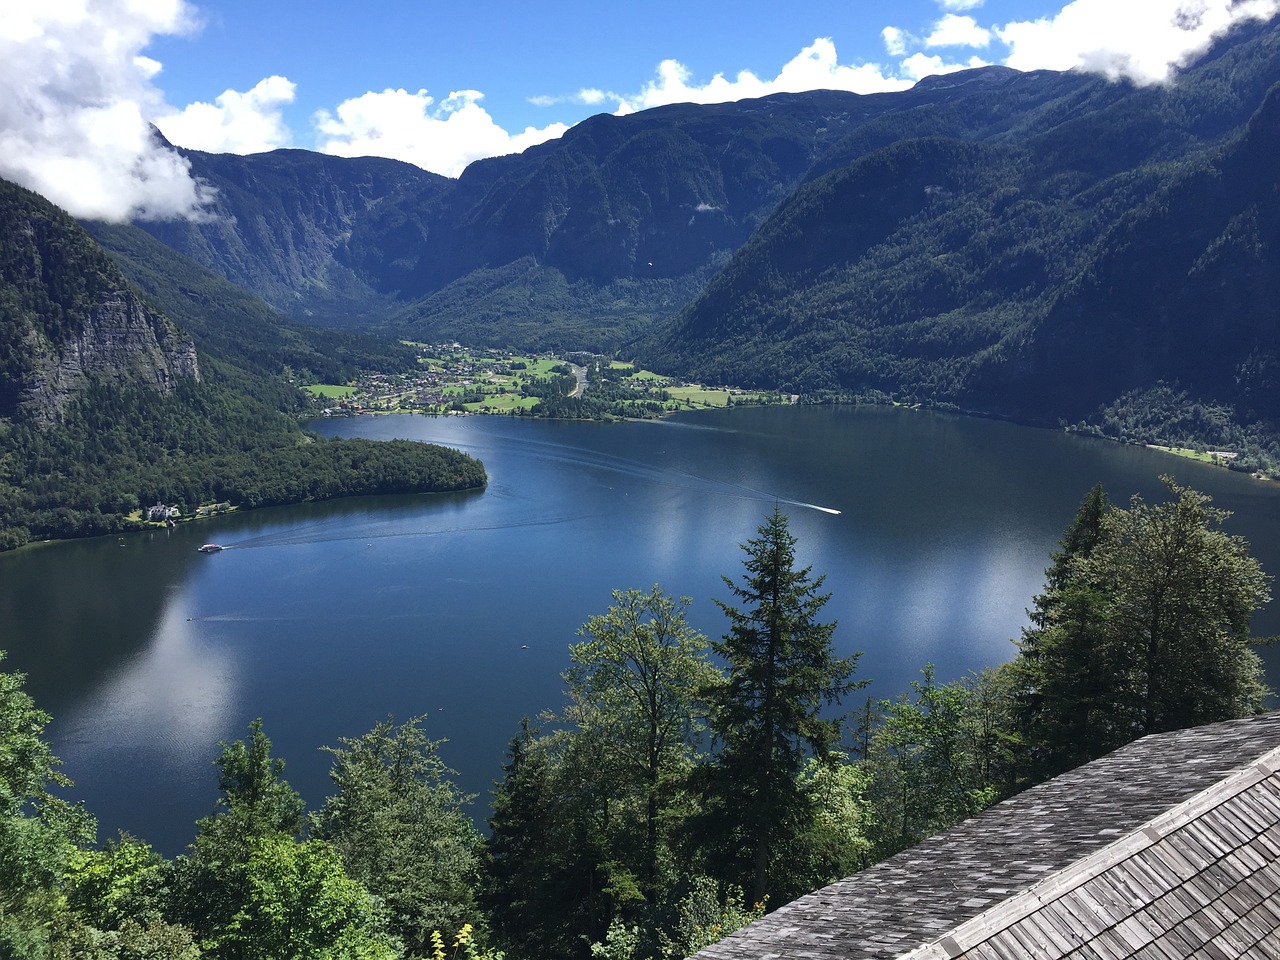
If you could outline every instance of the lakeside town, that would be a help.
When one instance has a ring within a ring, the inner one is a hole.
[[[369,373],[348,384],[312,384],[305,388],[314,399],[322,416],[352,416],[364,414],[413,412],[434,415],[488,414],[533,415],[541,402],[551,399],[608,395],[609,409],[600,416],[650,418],[680,411],[737,405],[796,402],[794,395],[685,382],[591,353],[576,353],[561,357],[546,354],[526,355],[498,349],[469,348],[457,343],[419,346],[418,370],[393,373]]]

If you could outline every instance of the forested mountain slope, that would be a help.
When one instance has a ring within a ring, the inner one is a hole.
[[[1263,158],[1276,121],[1267,91],[1280,80],[1280,28],[1271,23],[1238,30],[1166,86],[1140,87],[1087,74],[986,68],[926,79],[907,92],[863,96],[825,90],[716,105],[674,105],[627,116],[598,116],[523,154],[483,160],[452,181],[386,161],[322,158],[296,150],[238,158],[187,152],[195,173],[218,187],[221,206],[207,222],[146,228],[210,268],[298,317],[379,330],[406,338],[540,349],[615,351],[674,374],[826,397],[878,397],[946,404],[1037,422],[1081,421],[1115,437],[1248,448],[1262,456],[1274,445],[1276,343],[1271,329],[1274,181]],[[110,243],[160,290],[163,255],[117,234]]]
[[[234,352],[217,350],[236,338],[217,328],[224,311],[199,302],[202,293],[221,291],[217,283],[200,286],[201,271],[193,265],[169,278],[159,294],[188,301],[185,314],[203,325],[201,340],[194,340],[130,286],[115,263],[72,218],[35,194],[0,180],[0,550],[21,545],[29,540],[111,532],[138,527],[139,508],[159,500],[188,514],[202,504],[216,501],[243,507],[358,494],[463,489],[484,485],[483,466],[463,454],[422,444],[323,441],[302,431],[292,415],[302,411],[302,396],[278,377],[265,376],[271,364],[305,354],[305,339],[296,330],[276,336],[277,356],[263,356],[250,368],[236,365]],[[267,330],[247,327],[246,347],[272,342]]]
[[[855,157],[808,182],[789,197],[680,317],[641,349],[644,360],[708,380],[776,386],[807,394],[879,396],[958,405],[1026,420],[1101,419],[1101,408],[1123,398],[1176,398],[1180,410],[1147,411],[1156,419],[1181,418],[1196,404],[1213,408],[1208,416],[1273,438],[1280,402],[1275,315],[1277,103],[1271,85],[1280,80],[1280,43],[1274,27],[1241,36],[1168,87],[1137,89],[1098,80],[1034,111],[980,143],[957,136],[953,124],[929,124],[895,116],[881,121],[914,134],[895,139],[867,126],[839,149]],[[1225,442],[1244,442],[1226,428]]]
[[[197,221],[143,221],[140,226],[171,247],[257,296],[284,314],[325,323],[347,323],[385,308],[382,293],[346,267],[340,254],[363,216],[395,195],[409,190],[422,203],[452,182],[407,163],[381,158],[346,159],[300,150],[282,150],[247,156],[227,155],[182,149],[194,176],[215,188],[215,200],[206,217]]]
[[[425,338],[456,337],[470,342],[611,349],[678,311],[802,180],[879,142],[917,129],[942,130],[967,139],[989,139],[1046,107],[1064,116],[1092,107],[1087,91],[1105,97],[1107,85],[1089,77],[1058,74],[1026,75],[996,68],[926,81],[902,93],[865,96],[833,91],[788,94],[729,104],[667,106],[628,116],[599,115],[572,128],[564,137],[519,154],[476,162],[455,182],[424,174],[415,180],[394,165],[395,187],[377,195],[367,190],[354,200],[331,185],[339,176],[369,179],[382,161],[324,158],[294,150],[241,158],[185,151],[195,173],[219,190],[219,206],[208,221],[185,225],[143,224],[146,230],[294,316],[364,324],[382,316],[397,330]],[[315,256],[307,272],[293,269],[300,255],[292,231],[316,236],[329,229],[329,239],[306,247]],[[326,298],[341,293],[352,315],[339,318]],[[316,206],[324,196],[345,207],[326,215]]]
[[[42,424],[54,423],[89,382],[147,384],[162,393],[171,393],[183,381],[198,382],[199,371],[193,342],[167,318],[145,304],[124,284],[113,261],[92,243],[80,241],[74,221],[26,190],[0,180],[0,220],[6,228],[0,235],[0,420],[20,419]]]

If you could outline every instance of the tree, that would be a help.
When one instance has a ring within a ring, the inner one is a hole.
[[[244,866],[245,893],[228,925],[216,934],[211,945],[215,955],[240,960],[274,960],[285,957],[304,957],[319,960],[394,960],[401,955],[398,945],[381,930],[381,919],[369,891],[345,873],[338,854],[329,844],[318,840],[299,841],[281,832],[257,837],[250,842]]]
[[[980,812],[998,799],[1001,740],[998,731],[1003,719],[998,675],[991,671],[942,684],[936,683],[933,665],[924,666],[921,681],[912,681],[911,692],[893,701],[882,701],[883,721],[873,738],[872,763],[874,770],[875,827],[878,856],[888,856]]]
[[[605,856],[591,820],[580,813],[582,805],[594,805],[593,798],[580,796],[590,786],[565,775],[558,751],[564,739],[543,737],[525,721],[509,745],[503,778],[494,793],[481,900],[501,946],[510,954],[531,960],[584,956],[588,944],[603,936],[612,912],[603,894],[604,880],[601,869]]]
[[[1060,542],[1061,549],[1052,554],[1044,591],[1035,598],[1033,609],[1028,612],[1032,626],[1023,630],[1018,656],[1013,663],[1017,726],[1024,745],[1024,774],[1039,782],[1103,754],[1122,736],[1111,728],[1111,715],[1104,709],[1108,677],[1114,666],[1103,660],[1107,647],[1104,637],[1106,591],[1080,574],[1080,564],[1090,556],[1104,537],[1104,518],[1112,506],[1101,485],[1096,485],[1086,496]]]
[[[65,925],[64,880],[69,861],[79,847],[91,841],[96,828],[92,820],[78,808],[70,806],[50,793],[52,787],[71,784],[57,769],[60,763],[42,736],[50,715],[38,709],[23,687],[25,676],[19,673],[0,673],[0,955],[18,958],[47,956],[51,935]]]
[[[777,507],[744,545],[746,573],[740,585],[725,577],[724,582],[745,609],[717,600],[730,622],[729,632],[712,646],[728,665],[727,681],[708,692],[711,703],[710,725],[722,748],[707,770],[707,809],[702,819],[703,834],[717,849],[711,855],[722,862],[727,878],[744,886],[754,903],[770,894],[770,873],[774,857],[811,825],[813,808],[798,780],[808,755],[824,757],[840,737],[841,721],[824,716],[821,710],[865,683],[850,680],[858,657],[838,658],[833,649],[834,623],[819,623],[818,616],[829,595],[818,592],[825,578],[811,576],[811,567],[795,569],[795,538],[788,529],[788,518]]]
[[[592,753],[603,761],[595,775],[608,781],[607,795],[619,806],[631,798],[642,812],[643,840],[639,858],[616,850],[617,859],[632,860],[640,877],[642,891],[650,904],[656,902],[661,851],[660,820],[693,767],[693,756],[703,725],[698,695],[719,677],[707,658],[707,638],[687,625],[685,614],[689,598],[673,599],[655,585],[646,593],[636,590],[613,592],[614,603],[605,614],[591,617],[578,633],[588,639],[569,648],[573,666],[564,674],[571,703],[564,716],[576,728],[573,736],[594,742]]]
[[[195,930],[204,948],[213,950],[216,956],[237,957],[241,955],[228,939],[238,913],[253,896],[247,863],[261,849],[263,840],[282,836],[292,842],[301,828],[304,801],[282,777],[284,761],[271,756],[271,743],[263,731],[261,718],[251,722],[248,741],[221,742],[221,753],[215,761],[221,794],[214,813],[197,821],[197,835],[188,855],[179,857],[172,863],[173,918]]]
[[[271,742],[263,731],[262,719],[251,721],[249,741],[220,742],[222,753],[214,762],[219,771],[218,784],[222,794],[218,805],[223,809],[201,822],[202,826],[228,822],[246,836],[263,836],[281,833],[295,835],[301,830],[305,805],[301,797],[282,777],[285,765],[284,760],[270,756]]]
[[[1250,647],[1250,618],[1270,598],[1269,581],[1243,539],[1226,534],[1221,528],[1230,513],[1210,506],[1210,497],[1163,477],[1173,499],[1151,506],[1135,495],[1128,510],[1111,510],[1105,518],[1101,543],[1079,563],[1081,578],[1107,595],[1104,633],[1109,650],[1108,662],[1116,664],[1110,707],[1118,716],[1115,727],[1130,737],[1249,715],[1260,710],[1266,691],[1260,658]]]
[[[475,798],[460,794],[438,752],[443,741],[429,739],[421,727],[425,719],[418,717],[398,726],[389,718],[358,739],[343,738],[339,747],[324,747],[334,758],[330,775],[338,790],[313,817],[314,835],[334,845],[348,874],[384,901],[392,932],[401,939],[410,955],[428,955],[432,931],[456,931],[477,914],[474,891],[478,878],[479,835],[461,808]]]
[[[1039,598],[1016,665],[1023,702],[1023,730],[1037,773],[1047,775],[1096,757],[1143,735],[1248,715],[1260,709],[1266,692],[1260,659],[1250,646],[1250,618],[1270,597],[1269,581],[1243,540],[1221,530],[1230,513],[1211,507],[1207,496],[1163,477],[1172,499],[1154,506],[1132,496],[1129,507],[1101,510],[1091,495],[1064,541],[1064,550],[1050,570],[1045,594]]]

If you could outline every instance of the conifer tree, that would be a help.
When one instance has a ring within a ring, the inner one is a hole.
[[[1018,658],[1014,661],[1017,695],[1017,725],[1023,741],[1026,777],[1038,781],[1073,768],[1107,751],[1118,735],[1108,728],[1104,691],[1108,666],[1104,661],[1104,592],[1078,574],[1078,564],[1091,554],[1103,537],[1103,519],[1112,505],[1100,483],[1087,494],[1060,542],[1061,549],[1052,554],[1044,592],[1035,598],[1033,610],[1027,611],[1033,625],[1023,631]]]
[[[753,902],[798,891],[771,890],[771,866],[788,842],[812,826],[812,802],[800,785],[800,775],[809,756],[825,757],[841,736],[841,720],[824,715],[823,710],[863,684],[851,680],[857,657],[836,657],[832,640],[836,624],[817,619],[830,594],[819,593],[825,577],[812,577],[811,567],[795,568],[795,538],[790,532],[786,515],[777,507],[743,546],[745,574],[740,584],[723,578],[740,606],[717,601],[730,621],[730,632],[712,646],[728,666],[728,680],[710,693],[710,725],[721,747],[705,774],[708,806],[702,820],[703,835],[724,879],[743,885]]]
[[[1107,506],[1098,488],[1084,502],[1048,572],[1046,592],[1038,599],[1016,663],[1022,704],[1022,727],[1034,778],[1045,778],[1097,757],[1143,735],[1248,715],[1260,709],[1266,692],[1260,660],[1251,648],[1250,617],[1270,596],[1269,581],[1243,540],[1221,529],[1230,513],[1209,506],[1210,498],[1164,477],[1171,499],[1153,505],[1134,495],[1128,509]]]

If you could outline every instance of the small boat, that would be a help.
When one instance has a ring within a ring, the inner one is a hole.
[[[225,548],[222,545],[214,543],[207,543],[202,545],[198,548],[198,552],[209,554],[219,552]]]

